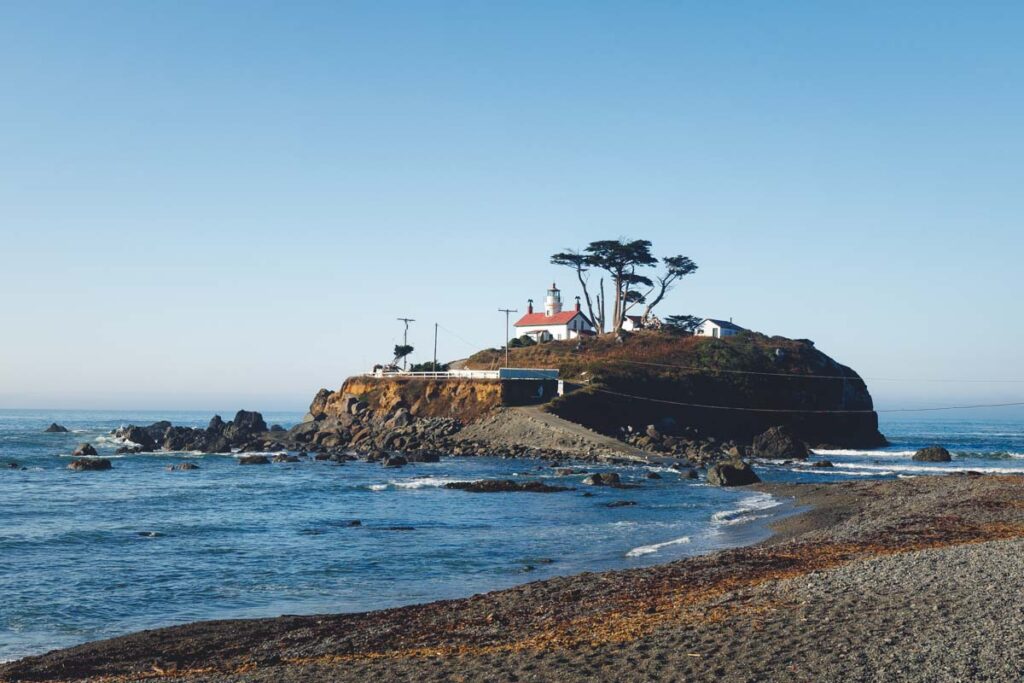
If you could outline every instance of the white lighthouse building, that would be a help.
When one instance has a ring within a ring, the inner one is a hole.
[[[516,337],[528,336],[538,342],[573,339],[583,335],[591,335],[596,332],[590,320],[581,312],[580,301],[578,296],[573,310],[563,311],[561,292],[554,282],[546,293],[543,312],[534,312],[533,299],[528,300],[527,313],[515,323]]]

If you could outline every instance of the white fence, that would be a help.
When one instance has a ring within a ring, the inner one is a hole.
[[[432,372],[416,372],[388,370],[379,369],[363,376],[381,378],[439,379],[493,379],[516,380],[557,380],[559,375],[559,369],[518,368],[503,368],[496,370],[455,370]]]

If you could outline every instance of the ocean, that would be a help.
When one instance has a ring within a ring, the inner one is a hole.
[[[754,491],[715,488],[656,468],[608,467],[637,488],[585,487],[566,493],[477,494],[443,488],[446,482],[493,478],[537,479],[577,487],[583,475],[557,478],[545,462],[491,458],[446,458],[439,462],[386,470],[378,464],[314,462],[239,467],[234,456],[185,453],[115,456],[110,472],[73,472],[66,469],[76,443],[91,442],[105,455],[117,448],[108,433],[120,424],[147,424],[163,418],[180,425],[206,426],[209,412],[3,411],[0,417],[0,661],[143,629],[208,619],[367,610],[474,594],[559,575],[643,566],[763,540],[771,520],[795,510],[789,501]],[[965,470],[1024,473],[1024,420],[889,420],[881,428],[893,444],[885,449],[820,451],[815,457],[833,461],[833,468],[755,463],[755,469],[765,481],[829,481],[923,475]],[[909,458],[917,448],[935,442],[955,453],[952,463],[915,463]],[[300,415],[268,413],[266,422],[293,425]],[[165,468],[187,459],[200,469],[173,473]],[[66,435],[42,432],[53,421],[71,429]],[[649,469],[660,471],[663,479],[646,479]]]

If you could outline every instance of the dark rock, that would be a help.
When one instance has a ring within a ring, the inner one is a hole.
[[[645,476],[648,479],[653,480],[657,480],[662,479],[661,475],[653,471],[648,471]]]
[[[822,468],[834,467],[833,463],[828,460],[820,460],[812,463],[811,467]]]
[[[214,415],[208,424],[207,431],[213,434],[221,434],[226,425],[220,415]]]
[[[170,471],[189,471],[196,470],[200,469],[199,465],[189,462],[183,462],[168,467],[167,469]]]
[[[288,454],[277,454],[273,456],[272,462],[277,463],[293,463],[301,461],[297,456]]]
[[[769,429],[753,439],[752,449],[754,456],[769,459],[794,459],[805,460],[809,454],[806,445],[794,435],[791,429],[785,426],[777,426]]]
[[[314,420],[318,420],[323,419],[326,415],[327,404],[333,396],[335,392],[329,390],[325,388],[321,388],[317,393],[309,407],[309,412]]]
[[[140,445],[134,445],[132,446],[120,446],[115,450],[115,454],[137,454],[143,451]]]
[[[618,474],[613,472],[606,472],[604,473],[595,473],[583,479],[582,483],[589,485],[600,486],[618,486],[620,483],[620,478]]]
[[[396,455],[387,457],[384,461],[382,466],[392,468],[402,467],[407,464],[408,464],[408,460],[404,457],[399,455]]]
[[[322,453],[318,453],[314,456],[314,460],[319,461],[327,461],[332,459],[332,455],[328,453],[320,452]]]
[[[79,444],[72,454],[74,456],[96,456],[97,452],[91,444],[87,443]]]
[[[241,465],[257,465],[270,464],[270,460],[264,455],[246,455],[238,458],[238,463]]]
[[[533,492],[544,493],[565,491],[573,489],[565,487],[547,485],[538,481],[519,482],[511,480],[481,480],[472,482],[451,482],[446,484],[444,488],[483,493],[506,492]]]
[[[750,485],[761,481],[749,464],[740,460],[719,462],[708,469],[707,480],[709,484],[722,487]]]
[[[680,472],[680,477],[684,479],[691,479],[695,480],[699,478],[698,472],[695,468],[691,467]]]
[[[113,469],[110,461],[102,458],[83,458],[72,461],[67,468],[76,471],[100,471]]]
[[[605,504],[605,507],[611,508],[615,508],[633,506],[638,504],[634,501],[620,500],[618,501],[610,502]]]
[[[67,433],[69,430],[63,426],[56,423],[50,423],[52,424],[43,431],[49,433]]]
[[[270,426],[269,431],[272,432],[282,432],[286,431],[283,426],[282,426],[278,424],[274,424]]]
[[[388,456],[386,452],[382,450],[378,449],[374,449],[367,453],[366,460],[368,462],[377,462],[386,459]]]
[[[950,462],[952,458],[948,450],[943,447],[936,445],[932,445],[919,450],[913,455],[912,460],[924,462]]]
[[[236,414],[230,426],[236,434],[251,434],[260,433],[268,431],[267,426],[260,412],[240,410]]]
[[[586,474],[587,471],[583,469],[573,468],[560,468],[556,469],[556,476],[570,476],[580,474]]]
[[[440,453],[433,451],[413,451],[405,454],[406,459],[410,462],[423,463],[435,463],[440,462]]]

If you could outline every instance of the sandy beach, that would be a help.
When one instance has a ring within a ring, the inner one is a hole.
[[[469,598],[368,613],[211,622],[143,632],[0,665],[2,681],[318,681],[403,680],[454,681],[601,680],[856,681],[1020,680],[1024,647],[1016,636],[1024,622],[1024,610],[1017,603],[1024,587],[1021,552],[1024,547],[1024,477],[954,475],[832,484],[762,486],[776,495],[795,497],[808,511],[781,521],[769,542],[650,568],[558,578]]]

